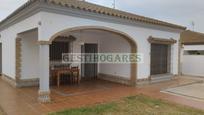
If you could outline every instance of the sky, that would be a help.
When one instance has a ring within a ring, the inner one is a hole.
[[[115,3],[116,9],[117,9],[129,12],[140,15],[157,19],[181,25],[188,27],[188,29],[204,33],[204,0],[116,0],[116,5]],[[0,9],[0,20],[4,19],[6,17],[16,9],[27,1],[28,0],[1,0]],[[86,1],[109,7],[113,7],[113,1],[115,0],[86,0]],[[192,23],[192,22],[194,22],[194,27]]]

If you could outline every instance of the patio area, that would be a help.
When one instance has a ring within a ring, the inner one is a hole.
[[[38,103],[37,99],[38,95],[38,87],[26,88],[16,89],[12,87],[0,79],[0,105],[3,109],[8,115],[12,114],[19,115],[27,115],[46,114],[46,113],[58,111],[70,108],[75,108],[92,105],[97,104],[114,101],[118,100],[124,97],[135,95],[142,94],[156,98],[166,100],[184,105],[190,106],[195,108],[204,109],[204,102],[193,100],[178,96],[166,94],[160,92],[163,88],[167,88],[198,82],[198,80],[180,77],[171,81],[155,84],[145,86],[135,87],[130,87],[110,82],[100,80],[88,81],[83,82],[79,85],[64,85],[59,87],[61,88],[55,87],[51,87],[51,94],[52,102],[47,104],[42,104]]]
[[[47,104],[42,104],[38,103],[37,99],[38,97],[38,87],[24,88],[16,89],[12,87],[5,82],[1,80],[0,81],[0,105],[7,114],[24,115],[30,115],[43,114],[56,111],[62,110],[66,108],[73,108],[90,105],[107,102],[116,100],[126,96],[133,95],[137,94],[137,90],[133,87],[130,87],[110,82],[99,80],[84,81],[78,85],[62,85],[58,88],[57,86],[51,87],[51,96],[52,102]]]

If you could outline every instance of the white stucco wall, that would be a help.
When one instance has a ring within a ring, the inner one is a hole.
[[[131,51],[129,43],[122,37],[109,32],[104,32],[102,31],[98,33],[93,31],[88,33],[86,32],[80,33],[82,34],[76,34],[78,35],[72,34],[77,38],[79,38],[74,42],[73,47],[74,45],[73,51],[74,49],[74,53],[81,53],[81,45],[85,43],[94,43],[98,44],[98,52],[101,53],[130,53]],[[99,64],[98,71],[100,73],[117,76],[123,77],[128,79],[129,77],[130,79],[130,64]],[[77,65],[80,67],[80,64]]]
[[[15,40],[17,36],[17,34],[31,29],[36,28],[38,27],[38,23],[40,19],[40,13],[38,13],[24,20],[9,27],[4,29],[5,30],[0,31],[2,42],[2,65],[3,65],[2,69],[2,73],[6,75],[15,79],[15,62],[15,50],[16,52],[15,45]]]
[[[204,77],[204,69],[203,71],[204,65],[204,55],[185,55],[182,53],[181,63],[182,67],[182,74],[186,75],[197,76]],[[184,45],[183,50],[181,51],[196,50],[204,50],[204,45]]]
[[[131,53],[131,49],[130,44],[125,40],[126,39],[117,35],[112,35],[110,36],[105,36],[102,40],[101,38],[100,52],[105,53]],[[130,80],[131,70],[131,65],[129,64],[101,64],[100,67],[100,73],[109,74],[109,75],[118,76],[126,78],[129,78]],[[117,39],[114,39],[115,38]]]
[[[183,50],[204,50],[204,45],[184,45],[183,48]]]
[[[137,75],[139,79],[146,78],[150,76],[150,45],[148,41],[147,40],[150,36],[162,38],[173,38],[177,40],[177,42],[180,37],[180,33],[166,31],[158,30],[149,28],[132,26],[128,25],[112,23],[105,22],[103,21],[99,21],[88,19],[81,18],[77,17],[69,16],[58,14],[43,12],[42,17],[42,26],[40,26],[39,36],[39,40],[47,41],[48,40],[56,33],[65,29],[77,27],[82,26],[100,26],[109,28],[117,30],[125,33],[132,37],[137,44],[138,46],[138,52],[144,54],[144,63],[138,65],[138,75]],[[178,74],[178,43],[172,46],[172,56],[171,63],[172,61],[171,72],[173,74]]]
[[[22,47],[21,45],[22,49],[21,56],[22,61],[21,66],[21,79],[28,79],[39,78],[39,45],[37,44],[38,36],[37,30],[34,31],[26,33],[21,36],[22,38],[22,42],[21,40]]]
[[[202,55],[203,56],[187,55],[189,56],[185,55],[187,56],[183,56],[182,69],[182,74],[187,75],[196,76],[200,76],[204,77],[204,69],[203,71],[204,65],[204,56]]]
[[[81,45],[82,45],[86,43],[91,43],[98,44],[98,52],[101,53],[130,53],[131,51],[129,43],[122,37],[118,35],[109,32],[99,31],[85,31],[81,32],[77,31],[78,32],[63,33],[66,34],[70,34],[76,37],[77,38],[75,42],[74,40],[73,47],[73,53],[81,53]],[[130,64],[98,64],[98,72],[100,73],[117,76],[123,77],[127,79],[131,78],[130,77]],[[79,66],[81,69],[81,63],[73,63],[72,66]]]

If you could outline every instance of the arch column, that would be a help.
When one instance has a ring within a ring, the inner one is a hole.
[[[39,93],[38,100],[38,101],[43,103],[50,102],[50,94],[49,79],[49,72],[50,74],[49,65],[49,44],[39,44],[39,70],[40,74],[39,72],[40,77],[39,86],[39,90],[38,95]]]
[[[130,85],[134,86],[138,83],[136,83],[137,79],[137,66],[136,62],[132,62],[134,63],[131,63],[131,72],[130,81]],[[131,48],[131,53],[137,53],[137,46],[133,43],[130,41],[129,41]]]
[[[21,46],[22,48],[22,42],[21,44],[22,38],[21,37],[17,37],[16,40],[16,81],[18,82],[20,80],[21,76],[21,68],[22,64],[21,66],[22,61],[21,63],[22,59],[21,61],[22,56],[21,51],[22,53],[21,49],[22,50]]]

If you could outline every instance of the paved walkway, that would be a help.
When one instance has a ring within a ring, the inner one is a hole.
[[[173,88],[166,89],[164,92],[176,95],[178,95],[186,97],[193,99],[199,100],[204,102],[204,84],[202,81],[201,83],[197,83],[186,85]]]
[[[175,87],[179,86],[183,86],[187,84],[191,84],[193,83],[200,82],[200,79],[199,82],[196,78],[196,80],[191,78],[185,78],[181,77],[183,78],[176,79],[172,81],[160,83],[159,84],[155,84],[143,87],[142,90],[143,88],[143,94],[156,98],[165,100],[176,103],[183,105],[184,105],[195,108],[204,110],[204,102],[202,101],[200,101],[188,98],[181,96],[174,95],[172,94],[164,93],[160,92],[166,89]]]
[[[178,96],[161,93],[162,88],[167,88],[190,83],[195,82],[195,80],[188,79],[184,78],[180,78],[172,81],[140,87],[129,87],[109,82],[104,81],[100,81],[84,82],[78,86],[63,86],[59,88],[52,87],[51,91],[52,93],[51,97],[52,99],[52,103],[46,104],[39,104],[37,101],[38,92],[38,88],[26,88],[16,89],[12,87],[0,79],[0,105],[8,115],[36,115],[45,114],[51,112],[63,110],[69,108],[73,108],[92,105],[107,102],[114,101],[127,96],[134,95],[143,94],[160,99],[162,99],[181,104],[186,105],[204,110],[204,103],[199,101],[192,100]]]

